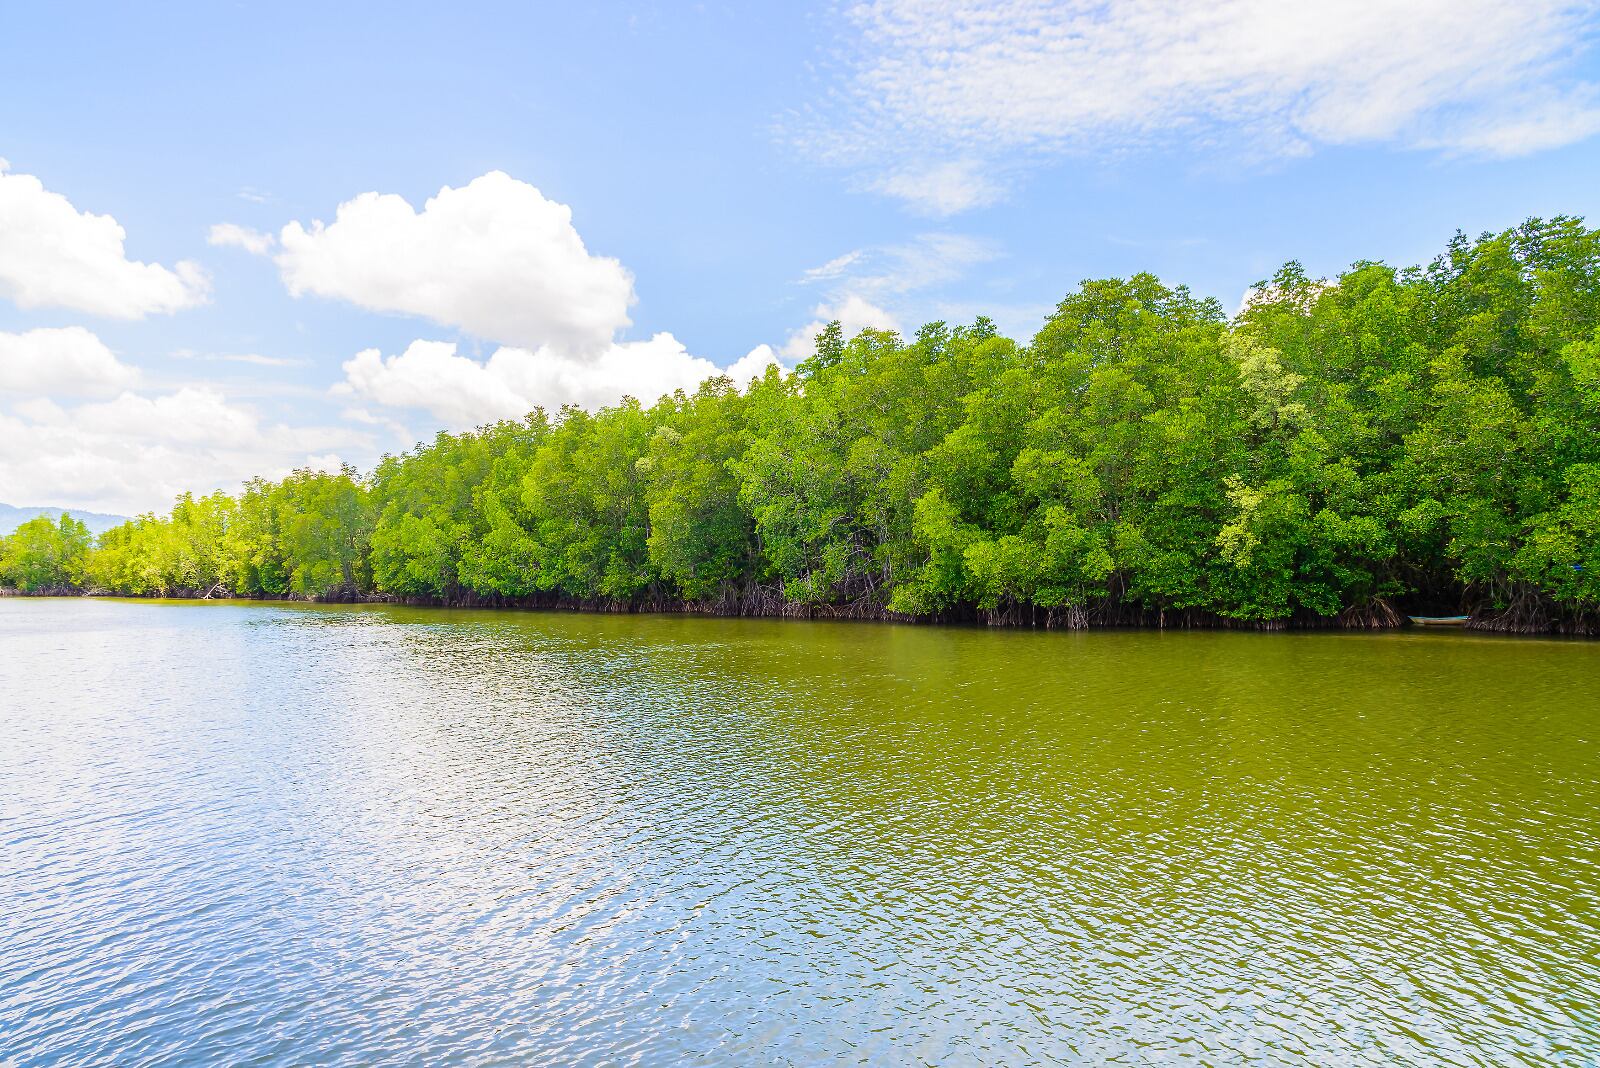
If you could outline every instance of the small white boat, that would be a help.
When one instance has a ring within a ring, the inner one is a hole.
[[[1469,621],[1470,615],[1458,615],[1456,616],[1412,616],[1408,617],[1413,624],[1423,626],[1462,626]]]

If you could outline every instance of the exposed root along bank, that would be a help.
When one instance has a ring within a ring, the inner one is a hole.
[[[1165,611],[1122,605],[1045,607],[1015,604],[991,611],[970,604],[935,613],[909,614],[860,603],[840,605],[786,602],[772,589],[696,602],[663,597],[634,599],[580,598],[545,594],[513,597],[466,594],[450,597],[408,597],[340,590],[326,596],[242,597],[212,588],[173,590],[163,595],[135,595],[150,600],[271,601],[312,604],[365,604],[476,610],[542,611],[614,614],[679,614],[739,618],[894,622],[920,625],[981,624],[989,627],[1058,630],[1119,629],[1184,630],[1226,630],[1268,632],[1312,630],[1389,630],[1412,626],[1408,616],[1384,601],[1326,616],[1303,612],[1282,620],[1238,620],[1199,610]],[[1464,629],[1505,634],[1600,636],[1600,618],[1531,610],[1525,605],[1515,612],[1491,610],[1471,615]],[[0,597],[127,596],[100,590],[58,589],[26,591],[0,587]]]

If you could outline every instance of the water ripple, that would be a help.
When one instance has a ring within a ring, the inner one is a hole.
[[[0,600],[0,1062],[8,1065],[280,1063],[665,1064],[1559,1064],[1600,1062],[1599,645],[1441,635],[1054,634],[789,622],[88,601]]]

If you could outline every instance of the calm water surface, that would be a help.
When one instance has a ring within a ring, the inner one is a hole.
[[[1600,645],[1455,634],[1045,633],[685,618],[10,599],[0,612],[0,1063],[1094,1064],[1583,1064],[1600,1060]]]

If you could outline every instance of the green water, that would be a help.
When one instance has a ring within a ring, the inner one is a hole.
[[[1031,1063],[1496,1064],[1600,1062],[1600,644],[1445,633],[1071,633],[693,618],[7,599],[0,609],[0,897],[11,910],[0,943],[0,1063],[272,1062],[1027,1064]]]

